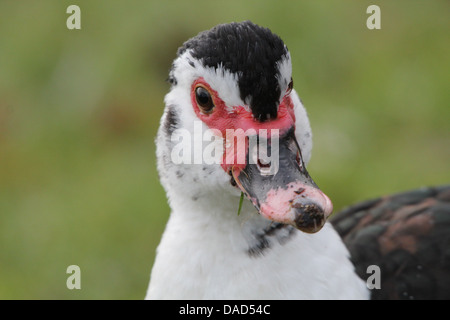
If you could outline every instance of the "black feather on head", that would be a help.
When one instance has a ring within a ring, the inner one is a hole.
[[[282,40],[268,29],[259,26],[249,21],[237,23],[222,24],[201,33],[187,41],[178,49],[178,55],[183,54],[186,50],[190,50],[193,57],[201,61],[204,66],[216,68],[220,66],[237,75],[241,99],[250,105],[254,117],[260,121],[264,121],[270,118],[275,119],[277,115],[277,109],[281,93],[278,80],[279,72],[276,63],[289,53]]]

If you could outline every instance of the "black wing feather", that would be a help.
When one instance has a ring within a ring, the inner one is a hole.
[[[331,222],[343,239],[349,250],[357,273],[365,281],[371,274],[366,272],[369,265],[379,265],[381,272],[381,289],[372,289],[372,299],[450,299],[450,185],[432,188],[425,188],[363,202],[345,209],[332,217]]]

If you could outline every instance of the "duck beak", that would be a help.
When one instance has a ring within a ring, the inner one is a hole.
[[[293,127],[287,133],[280,137],[272,137],[266,141],[267,150],[264,157],[266,161],[262,161],[261,142],[262,138],[258,136],[258,147],[249,146],[246,158],[246,167],[238,169],[233,167],[232,174],[237,184],[242,191],[254,205],[262,216],[273,221],[292,225],[302,231],[308,233],[315,233],[321,229],[333,210],[332,202],[318,187],[309,175],[304,165],[300,149],[296,140]],[[270,163],[267,163],[267,156],[270,152]]]

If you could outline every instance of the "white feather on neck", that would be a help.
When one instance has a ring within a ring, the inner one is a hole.
[[[368,291],[362,280],[358,278],[348,258],[348,253],[339,236],[328,222],[317,234],[308,234],[297,231],[282,245],[272,238],[269,248],[257,256],[249,255],[248,250],[254,240],[252,236],[258,228],[262,229],[271,223],[258,215],[249,201],[244,204],[241,214],[237,215],[238,203],[234,197],[223,197],[221,194],[193,201],[182,196],[171,199],[172,212],[163,237],[157,251],[158,257],[153,267],[147,299],[364,299],[368,298]]]

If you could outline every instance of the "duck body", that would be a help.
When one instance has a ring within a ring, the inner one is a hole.
[[[397,239],[388,225],[402,219],[419,222],[428,221],[432,226],[417,233],[400,228],[411,235],[408,241],[439,242],[444,234],[450,234],[445,204],[421,220],[409,220],[404,214],[380,213],[393,208],[386,204],[376,211],[376,206],[385,202],[373,201],[349,209],[327,222],[333,210],[332,203],[307,173],[306,166],[311,158],[312,135],[307,113],[293,86],[290,53],[280,38],[269,30],[247,21],[216,26],[187,41],[180,49],[169,74],[170,90],[165,99],[165,108],[156,140],[158,171],[171,208],[171,213],[159,246],[151,273],[146,299],[367,299],[375,297],[405,297],[393,292],[391,282],[383,282],[383,295],[376,296],[367,286],[367,265],[383,265],[382,279],[386,279],[403,268],[383,268],[390,265],[387,258],[389,249],[406,249],[394,244]],[[445,274],[450,269],[442,257],[438,271]],[[448,293],[450,285],[444,284],[440,292]],[[377,251],[372,255],[364,251],[374,247]],[[439,189],[441,201],[447,193]],[[417,295],[408,290],[408,296]]]
[[[426,187],[393,195],[386,196],[370,200],[353,205],[334,215],[331,222],[351,253],[351,260],[356,267],[355,271],[362,279],[367,280],[370,276],[366,269],[372,265],[378,266],[381,273],[380,278],[379,289],[371,290],[371,299],[403,299],[407,300],[440,299],[450,300],[450,185],[436,187]]]

